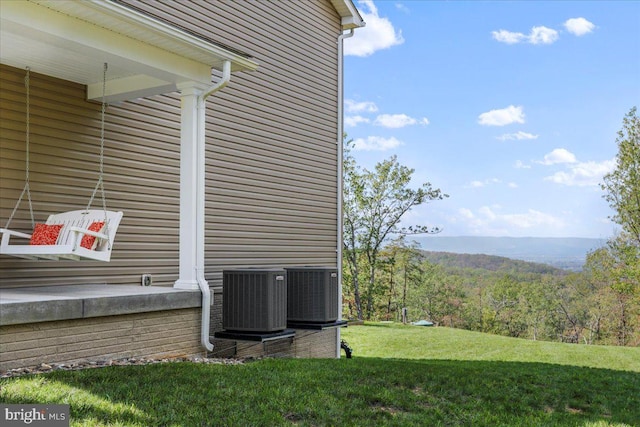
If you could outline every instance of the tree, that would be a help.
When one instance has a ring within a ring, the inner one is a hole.
[[[636,113],[636,107],[632,107],[623,120],[623,128],[619,131],[616,141],[618,145],[618,153],[616,157],[616,166],[614,170],[604,176],[604,182],[600,186],[607,192],[604,196],[616,213],[611,219],[620,225],[629,238],[634,241],[636,245],[640,245],[640,119]]]
[[[638,281],[629,265],[634,264],[637,273],[639,252],[634,253],[635,261],[627,260],[628,253],[610,242],[609,245],[589,253],[584,271],[586,278],[593,288],[585,297],[589,304],[589,312],[593,313],[597,310],[602,313],[598,318],[596,337],[606,339],[607,343],[611,343],[619,345],[627,345],[640,338],[638,328],[638,320],[640,320],[640,301],[638,301]],[[624,248],[629,249],[629,245]]]
[[[422,317],[433,322],[437,325],[445,325],[450,327],[454,327],[460,323],[460,316],[462,312],[463,302],[466,296],[462,288],[462,284],[460,278],[450,274],[447,274],[442,266],[431,263],[425,260],[421,265],[420,271],[421,275],[417,288],[413,293],[412,298],[415,306],[419,308],[419,312],[425,316]]]
[[[407,299],[410,286],[408,285],[417,283],[420,270],[421,256],[418,243],[414,241],[407,243],[405,234],[401,236],[393,242],[391,246],[396,253],[396,257],[399,276],[399,281],[402,285],[402,297],[399,304],[403,309],[407,307]]]
[[[506,274],[494,283],[489,289],[488,304],[493,313],[493,332],[506,335],[513,337],[519,337],[523,335],[527,328],[524,305],[521,303],[523,298],[522,285],[515,277]]]
[[[435,200],[439,200],[447,196],[438,189],[433,189],[430,183],[425,183],[416,189],[409,187],[414,170],[400,164],[395,156],[376,164],[373,171],[359,168],[350,152],[351,142],[347,140],[344,159],[344,199],[343,204],[344,226],[344,256],[350,275],[354,301],[358,318],[363,319],[366,313],[367,320],[374,314],[374,298],[381,293],[376,278],[376,270],[379,266],[379,255],[385,241],[392,235],[427,233],[437,233],[438,229],[420,225],[401,227],[400,223],[404,215],[414,207]],[[367,280],[363,290],[359,278],[362,265],[367,271]]]
[[[610,239],[602,256],[607,260],[606,267],[603,271],[617,300],[617,322],[616,333],[618,345],[626,345],[631,338],[639,339],[631,334],[634,324],[640,322],[640,119],[637,114],[637,110],[634,106],[623,119],[623,126],[617,137],[618,150],[615,169],[604,176],[601,188],[607,192],[604,196],[616,213],[611,219],[622,227],[620,234]]]
[[[358,212],[358,199],[363,191],[361,173],[360,169],[349,150],[352,140],[348,140],[345,145],[345,150],[343,164],[343,261],[345,265],[346,263],[350,287],[346,287],[346,291],[352,294],[350,301],[350,311],[354,311],[358,319],[362,320],[363,316],[360,283],[360,263],[361,253],[358,249],[359,245],[359,235],[364,226],[363,219]]]
[[[553,323],[554,304],[558,303],[554,299],[554,283],[548,278],[544,276],[540,279],[526,285],[521,288],[524,296],[523,305],[524,303],[524,318],[529,330],[528,336],[534,340],[546,337],[550,332],[552,336],[555,335],[552,327]]]

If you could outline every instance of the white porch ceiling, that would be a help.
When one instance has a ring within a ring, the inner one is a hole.
[[[103,63],[108,62],[107,102],[136,98],[174,91],[180,83],[193,82],[205,86],[212,84],[211,69],[221,70],[224,61],[231,61],[232,71],[250,71],[257,68],[257,64],[244,55],[214,44],[134,10],[109,0],[74,1],[56,0],[17,0],[13,1],[0,1],[0,62],[18,68],[30,67],[32,71],[87,85],[89,100],[102,97]]]

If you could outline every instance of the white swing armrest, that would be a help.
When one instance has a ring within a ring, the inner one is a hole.
[[[3,228],[0,228],[0,234],[2,235],[2,239],[0,245],[5,246],[9,245],[9,239],[13,236],[22,238],[27,239],[31,239],[32,235],[30,234],[25,233],[7,229]]]
[[[69,227],[69,231],[75,235],[73,239],[73,247],[75,251],[81,244],[82,239],[84,235],[89,235],[95,237],[100,240],[109,240],[108,236],[102,233],[91,231],[87,229],[75,226],[71,226],[73,227]]]
[[[77,234],[78,235],[89,235],[97,238],[103,240],[108,240],[108,236],[105,234],[88,230],[80,227],[79,227],[74,226],[69,228],[69,231]]]

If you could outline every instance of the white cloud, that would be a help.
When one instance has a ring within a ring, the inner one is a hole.
[[[595,26],[594,24],[582,17],[569,19],[565,21],[564,26],[568,32],[577,36],[582,36],[591,32],[594,30]]]
[[[516,32],[512,32],[502,29],[498,31],[492,31],[492,37],[496,40],[503,43],[510,44],[516,44],[521,42],[527,38],[523,33]]]
[[[604,175],[614,170],[616,163],[613,159],[598,163],[593,161],[585,162],[580,162],[570,165],[566,171],[560,171],[552,175],[545,178],[545,180],[564,185],[571,186],[596,186],[600,184]]]
[[[416,124],[417,120],[404,114],[383,114],[376,117],[374,124],[380,126],[388,128],[401,128],[407,126]]]
[[[363,138],[359,138],[354,140],[354,151],[386,151],[398,147],[403,143],[394,137],[387,138],[376,136],[370,136],[365,139]]]
[[[511,182],[509,184],[508,182],[508,187],[511,188],[518,188],[518,187],[517,183]]]
[[[536,26],[531,29],[530,33],[526,35],[520,32],[513,32],[502,29],[498,31],[492,31],[492,38],[499,42],[509,44],[515,44],[523,42],[534,44],[553,44],[559,37],[557,30],[542,26]]]
[[[399,2],[395,4],[396,9],[397,9],[405,13],[409,13],[410,11],[410,9],[404,4]]]
[[[577,161],[575,155],[567,150],[563,148],[558,148],[553,150],[549,153],[544,156],[544,160],[540,162],[545,165],[549,165],[565,163],[574,163]]]
[[[470,182],[468,186],[465,187],[467,188],[479,188],[484,187],[491,184],[496,184],[501,183],[501,180],[497,178],[491,178],[489,179],[485,179],[484,181],[476,180]]]
[[[517,106],[510,105],[509,107],[502,109],[498,109],[483,113],[478,118],[478,123],[482,125],[491,126],[504,126],[513,123],[524,123],[525,116],[521,106],[515,107]]]
[[[404,43],[401,31],[395,29],[392,23],[387,18],[379,16],[377,8],[372,0],[362,0],[358,2],[363,20],[366,22],[366,26],[355,31],[354,36],[344,40],[344,55],[350,55],[364,57],[371,55],[377,51],[389,48]]]
[[[360,123],[369,123],[370,121],[368,118],[357,115],[353,116],[345,116],[344,118],[344,122],[345,126],[350,127],[354,127],[358,125]]]
[[[524,163],[520,160],[517,160],[514,165],[515,168],[518,169],[530,169],[531,167],[531,166]]]
[[[496,138],[503,141],[510,140],[529,140],[536,139],[540,136],[529,133],[521,131],[517,131],[519,132],[508,134],[504,134]]]
[[[493,211],[493,209],[498,208],[500,207],[498,206],[494,206],[493,208],[488,206],[482,206],[478,211],[485,219],[490,220],[494,220],[498,217],[497,216]]]
[[[352,113],[364,112],[368,112],[372,113],[378,111],[378,107],[374,102],[368,101],[357,102],[353,100],[349,99],[345,99],[344,103],[346,111]]]
[[[550,176],[545,177],[544,179],[558,184],[570,186],[596,186],[600,184],[604,175],[614,170],[615,166],[615,159],[598,162],[593,161],[579,162],[574,154],[563,148],[558,148],[549,153],[544,156],[544,160],[537,162],[546,165],[551,165],[564,164],[567,169],[557,172]]]
[[[532,44],[551,44],[555,42],[559,38],[558,31],[542,26],[533,27],[530,34],[528,38],[528,42]]]
[[[535,226],[542,226],[559,227],[565,224],[562,219],[554,217],[553,215],[547,214],[530,208],[526,213],[510,214],[502,215],[501,218],[511,225],[520,228],[531,228]]]
[[[377,116],[373,123],[378,126],[389,128],[400,128],[416,124],[427,125],[431,122],[426,118],[423,118],[419,120],[409,116],[405,114],[382,114]]]
[[[470,209],[464,208],[460,208],[458,212],[464,218],[470,219],[474,218],[474,214],[473,213]]]
[[[562,219],[546,213],[533,209],[529,209],[525,212],[519,213],[501,213],[502,208],[497,205],[492,206],[482,206],[475,212],[467,208],[462,208],[458,210],[457,221],[466,223],[469,227],[472,233],[481,235],[502,234],[518,234],[537,227],[543,229],[547,232],[551,229],[558,229],[564,227],[565,223]]]

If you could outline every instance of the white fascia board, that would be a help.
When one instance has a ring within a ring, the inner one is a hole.
[[[331,0],[331,2],[338,13],[342,17],[341,22],[342,30],[348,30],[365,26],[365,23],[362,18],[359,12],[355,6],[352,0]]]
[[[345,17],[347,18],[342,18],[341,24],[343,30],[347,30],[364,27],[367,24],[361,19],[357,19],[353,17]]]

